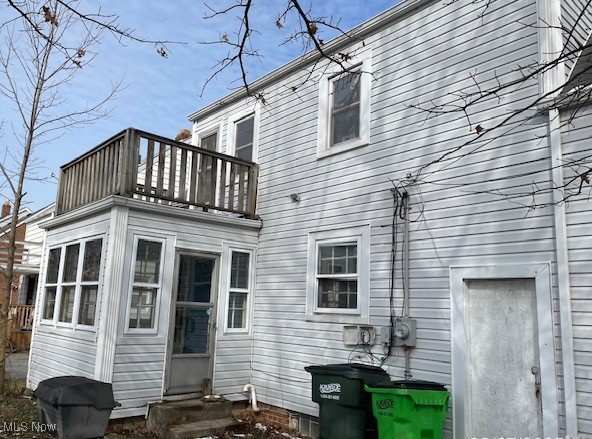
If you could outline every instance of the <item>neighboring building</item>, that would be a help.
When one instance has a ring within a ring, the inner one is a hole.
[[[37,224],[52,217],[54,210],[54,203],[35,212],[26,207],[20,211],[17,225],[16,240],[17,249],[15,255],[14,272],[10,302],[10,325],[12,349],[20,350],[29,349],[38,281],[45,232]],[[8,236],[11,219],[11,202],[6,202],[2,207],[2,216],[0,220],[0,229],[2,233],[0,240],[0,266],[5,269],[7,261],[7,252]],[[4,289],[4,277],[0,273],[0,294]]]
[[[214,393],[238,396],[246,383],[253,383],[265,410],[303,421],[318,415],[305,365],[360,361],[382,365],[393,378],[412,377],[447,384],[453,395],[451,412],[445,428],[456,437],[556,437],[592,433],[592,309],[587,158],[592,130],[592,110],[584,100],[575,105],[542,105],[537,114],[530,105],[570,81],[563,94],[588,86],[589,53],[576,53],[543,74],[522,80],[524,67],[559,54],[563,43],[586,42],[592,22],[592,12],[585,2],[528,0],[482,2],[407,0],[324,46],[324,50],[350,54],[354,74],[345,74],[309,53],[252,83],[251,90],[265,93],[267,103],[263,108],[239,91],[192,114],[194,147],[131,129],[117,135],[62,168],[56,217],[46,223],[47,237],[28,381],[33,388],[43,379],[62,374],[83,375],[111,382],[120,405],[112,417],[143,416],[150,404],[172,396],[200,394],[204,380],[212,380]],[[520,84],[488,96],[470,108],[471,129],[464,114],[453,112],[430,118],[416,106],[454,103],[458,93],[489,89],[499,82]],[[520,117],[492,131],[509,114],[524,107],[532,116],[526,124]],[[411,337],[402,341],[390,335],[405,322],[411,327]],[[563,200],[568,189],[581,181],[587,190]]]

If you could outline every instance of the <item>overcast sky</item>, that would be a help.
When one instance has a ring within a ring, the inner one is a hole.
[[[226,54],[227,49],[220,46],[198,44],[198,42],[219,40],[221,34],[235,32],[237,23],[235,14],[204,21],[205,7],[202,1],[188,0],[161,1],[129,0],[120,2],[87,0],[82,3],[84,8],[94,9],[89,5],[102,4],[102,13],[118,14],[120,27],[135,29],[134,35],[142,38],[189,42],[184,45],[168,45],[169,53],[167,59],[158,55],[153,45],[130,42],[120,45],[111,37],[105,36],[101,42],[98,56],[79,75],[76,82],[65,94],[69,105],[98,101],[107,92],[111,83],[123,80],[125,87],[110,104],[112,110],[109,117],[92,124],[67,131],[61,138],[37,149],[37,157],[43,161],[43,173],[59,175],[59,167],[127,127],[134,127],[173,139],[181,128],[190,128],[187,115],[231,92],[236,85],[230,82],[237,79],[237,71],[229,71],[207,86],[202,97],[199,96],[206,79],[211,76],[216,62]],[[280,45],[296,23],[288,21],[285,28],[280,30],[275,25],[278,8],[287,2],[277,0],[254,1],[252,27],[262,33],[254,36],[254,42],[262,56],[262,60],[251,62],[248,67],[252,80],[284,64],[302,53],[299,45]],[[341,29],[349,29],[393,6],[398,0],[308,0],[303,4],[310,5],[315,16],[330,16],[340,20]],[[57,188],[56,181],[52,183],[28,183],[26,201],[31,209],[36,210],[54,201]],[[9,126],[14,113],[14,107],[4,102],[0,107],[0,118],[5,119],[5,132],[0,142],[5,145],[10,143]],[[229,5],[232,1],[210,0],[212,6]],[[326,40],[335,35],[325,34],[321,38]]]

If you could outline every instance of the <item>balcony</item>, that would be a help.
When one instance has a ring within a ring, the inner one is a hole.
[[[130,128],[112,137],[80,157],[61,167],[55,213],[59,215],[90,204],[110,195],[118,195],[153,203],[214,212],[225,212],[248,218],[255,218],[258,174],[257,164]]]

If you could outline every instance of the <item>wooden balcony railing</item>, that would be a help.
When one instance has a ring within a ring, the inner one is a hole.
[[[31,330],[33,323],[34,305],[10,305],[10,321],[12,330]]]
[[[258,174],[257,164],[130,128],[104,142],[80,157],[61,167],[56,209],[58,215],[94,202],[110,195],[119,195],[155,203],[202,209],[206,211],[232,212],[250,218],[255,218]]]
[[[42,242],[20,241],[15,241],[16,247],[14,256],[15,268],[37,267],[40,265],[40,261],[42,248]],[[0,268],[5,268],[8,257],[8,238],[0,238]]]

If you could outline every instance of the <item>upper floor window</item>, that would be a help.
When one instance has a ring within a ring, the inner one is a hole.
[[[331,147],[350,140],[359,138],[360,134],[360,72],[356,71],[342,75],[331,80],[330,86],[331,86],[330,98],[331,102],[330,109],[331,113],[330,124],[330,145]]]
[[[60,326],[82,326],[91,327],[95,325],[97,303],[99,290],[102,256],[103,238],[97,238],[64,245],[50,249],[47,263],[45,283],[45,293],[41,320],[57,322]]]
[[[345,64],[347,71],[343,72],[341,67],[333,69],[322,77],[319,84],[319,105],[318,124],[317,157],[323,157],[369,144],[370,140],[370,98],[372,74],[371,69],[371,53],[369,49],[352,58],[352,63]]]
[[[254,114],[247,117],[236,122],[235,127],[235,156],[242,159],[252,161],[253,155]]]
[[[259,108],[257,107],[253,110],[238,113],[230,117],[228,121],[228,134],[227,153],[236,157],[244,160],[256,162],[258,157],[258,135],[259,113]]]

